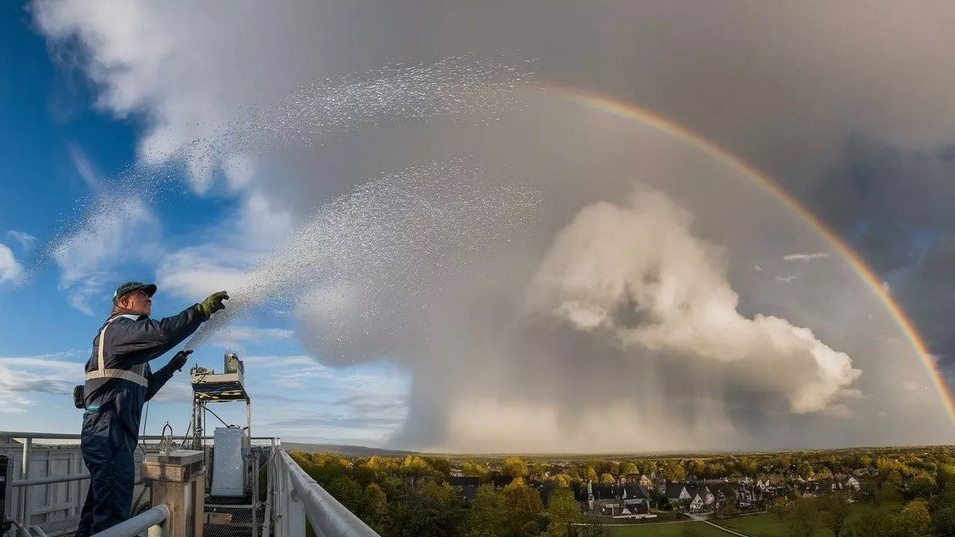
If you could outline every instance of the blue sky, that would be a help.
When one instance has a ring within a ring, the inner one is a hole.
[[[401,3],[105,0],[37,0],[0,6],[0,156],[0,429],[78,431],[80,416],[69,399],[116,285],[128,279],[157,282],[154,315],[172,314],[222,288],[233,293],[230,311],[239,312],[198,347],[193,362],[218,369],[227,349],[245,358],[256,432],[296,439],[456,451],[620,451],[798,447],[951,442],[955,428],[928,369],[889,313],[825,236],[699,143],[600,105],[609,101],[650,111],[752,166],[793,196],[874,269],[912,320],[944,375],[955,371],[955,339],[948,324],[955,313],[955,245],[952,76],[954,12],[942,1],[914,13],[902,3],[856,0],[839,5],[611,1],[554,6],[551,0]],[[148,431],[185,430],[190,389],[182,373],[150,407]],[[241,422],[238,408],[219,414]]]
[[[97,90],[64,51],[53,51],[40,34],[25,6],[10,2],[0,6],[0,29],[5,45],[0,61],[0,148],[6,162],[0,169],[0,250],[9,249],[18,268],[0,266],[0,275],[9,269],[10,278],[0,283],[0,430],[78,432],[82,413],[69,405],[72,385],[80,383],[93,336],[108,313],[112,288],[126,280],[155,281],[156,265],[135,251],[103,266],[102,284],[84,302],[88,313],[70,304],[70,289],[63,289],[61,269],[43,251],[85,216],[82,205],[95,199],[95,188],[109,189],[123,171],[136,162],[136,147],[143,119],[135,114],[122,119],[94,106]],[[239,325],[229,336],[229,347],[248,360],[248,388],[254,397],[254,426],[258,434],[284,434],[289,438],[380,444],[399,423],[408,379],[391,365],[371,364],[334,370],[319,365],[297,344],[289,317],[277,315],[254,326]],[[164,247],[171,249],[191,244],[191,238],[215,226],[238,202],[229,194],[194,196],[185,188],[167,188],[161,205],[150,207],[154,221],[150,240],[161,235]],[[149,409],[147,432],[158,433],[167,421],[181,434],[188,424],[189,392],[184,370]],[[154,316],[170,315],[205,297],[174,295],[162,288],[154,298]],[[374,402],[374,398],[361,395],[369,386],[398,406],[375,414],[370,428],[362,421],[369,417],[363,406]],[[209,345],[195,354],[191,362],[222,370],[221,346]],[[244,422],[244,408],[224,406],[215,411],[231,422]],[[305,426],[296,423],[306,417],[312,420]],[[169,357],[163,357],[153,367],[161,367]],[[251,335],[242,331],[263,329]]]

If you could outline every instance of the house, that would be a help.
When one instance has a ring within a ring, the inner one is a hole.
[[[650,493],[645,487],[635,482],[623,484],[609,484],[588,482],[585,492],[581,487],[575,488],[575,497],[579,502],[586,495],[586,503],[582,502],[589,511],[619,518],[647,518],[656,516],[650,514]]]
[[[849,489],[856,491],[859,491],[861,487],[860,481],[854,476],[849,476],[842,484],[844,488]]]
[[[463,498],[469,501],[473,501],[476,497],[476,491],[480,484],[480,477],[452,476],[454,475],[448,477],[448,484],[453,488],[460,493]]]
[[[672,506],[684,506],[693,512],[702,510],[707,506],[712,504],[715,498],[706,485],[693,485],[685,483],[672,483],[667,485],[664,494]]]

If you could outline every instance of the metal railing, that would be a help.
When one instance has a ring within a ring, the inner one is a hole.
[[[335,499],[316,482],[270,437],[258,437],[253,440],[271,440],[273,449],[269,450],[265,515],[262,527],[262,537],[299,537],[306,534],[306,524],[310,525],[319,537],[379,537],[377,533]],[[169,533],[166,524],[169,514],[167,506],[159,505],[108,530],[101,533],[96,537],[131,537],[149,529],[149,537],[163,537]],[[80,436],[75,434],[5,432],[0,431],[0,437],[10,437],[23,441],[23,457],[21,461],[24,470],[28,470],[33,439],[79,440]],[[90,478],[86,473],[36,478],[30,478],[27,472],[23,472],[20,479],[12,481],[11,485],[25,491],[29,486],[79,481]],[[28,512],[28,494],[20,494],[24,504],[21,514]],[[143,440],[162,440],[160,436],[143,436]],[[253,495],[253,508],[258,502],[258,494]],[[30,528],[42,536],[37,526]],[[258,482],[256,474],[253,478],[256,486]]]
[[[169,532],[165,522],[169,519],[170,512],[167,506],[160,504],[136,516],[96,534],[91,537],[134,537],[148,530],[148,537],[168,537]]]
[[[9,431],[0,431],[0,438],[7,438],[19,442],[23,445],[17,449],[21,451],[18,463],[19,479],[11,479],[10,487],[19,490],[15,507],[16,514],[15,521],[36,534],[43,536],[43,528],[30,521],[35,516],[42,516],[45,512],[55,508],[66,509],[71,513],[75,511],[77,515],[83,504],[83,488],[75,488],[69,507],[59,506],[42,506],[38,512],[29,492],[29,487],[77,482],[81,483],[91,477],[84,470],[82,459],[78,462],[82,473],[70,473],[40,477],[31,477],[30,468],[35,448],[34,440],[76,441],[68,444],[78,454],[81,435],[73,433],[52,433]],[[161,441],[165,437],[154,435],[145,435],[140,437],[141,441]],[[273,437],[255,437],[250,440],[269,441],[274,449],[277,439]],[[139,520],[148,512],[152,518],[157,513],[152,509],[128,521]],[[50,536],[73,532],[68,529],[59,531]],[[134,535],[146,528],[141,528],[129,535]],[[214,437],[204,437],[203,440],[214,440]],[[63,520],[59,522],[69,522],[69,520]]]
[[[273,532],[276,537],[297,537],[305,535],[305,517],[317,535],[325,537],[379,537],[377,533],[335,499],[316,482],[283,450],[279,449],[271,458],[270,475],[275,472],[275,479],[270,481],[275,505]]]

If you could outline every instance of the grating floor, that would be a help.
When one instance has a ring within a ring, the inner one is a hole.
[[[260,507],[257,513],[257,526],[253,532],[252,525],[252,507],[217,506],[215,507],[207,507],[206,513],[216,513],[220,515],[220,520],[205,524],[203,528],[203,537],[254,537],[259,535],[264,515],[264,507]],[[221,518],[223,514],[231,521],[225,523]]]
[[[77,529],[79,522],[79,517],[74,517],[61,520],[44,523],[38,526],[50,537],[58,537],[66,535],[72,535]]]

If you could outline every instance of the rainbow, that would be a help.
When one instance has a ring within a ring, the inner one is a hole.
[[[624,101],[616,100],[605,95],[580,89],[549,86],[544,88],[549,93],[618,117],[639,122],[691,145],[732,169],[740,173],[783,204],[825,238],[859,275],[868,287],[883,304],[916,352],[927,371],[951,418],[955,423],[955,402],[923,341],[899,305],[887,291],[878,277],[865,263],[856,252],[780,186],[748,162],[683,126],[653,112]]]

